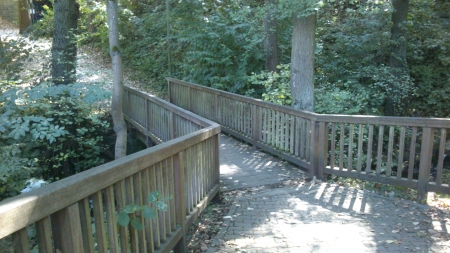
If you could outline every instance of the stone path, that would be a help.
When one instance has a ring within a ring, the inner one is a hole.
[[[228,137],[221,136],[221,178],[223,182],[222,190],[252,187],[234,201],[233,206],[225,217],[225,221],[208,252],[370,252],[450,252],[449,230],[450,228],[449,214],[411,201],[395,199],[364,191],[327,184],[314,179],[294,181],[296,177],[309,178],[306,174],[267,155],[254,148]]]

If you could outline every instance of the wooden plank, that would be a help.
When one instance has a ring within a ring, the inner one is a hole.
[[[392,160],[393,152],[394,134],[394,126],[390,126],[389,131],[388,152],[387,155],[386,176],[392,176]]]
[[[348,161],[348,165],[347,169],[349,170],[353,170],[353,148],[354,130],[354,124],[350,124],[349,127],[349,138],[348,155],[347,157]]]
[[[369,125],[368,142],[367,156],[366,165],[366,170],[364,170],[368,173],[371,172],[372,158],[373,139],[373,125]]]
[[[383,141],[384,135],[384,127],[385,126],[381,125],[379,127],[378,147],[377,154],[377,160],[376,173],[378,176],[381,172],[382,156]]]
[[[359,172],[361,171],[362,163],[362,156],[363,138],[364,140],[363,131],[363,127],[365,127],[361,124],[359,124],[358,139],[357,159],[357,171]]]
[[[413,126],[411,134],[410,151],[409,159],[408,172],[408,179],[411,180],[413,179],[413,172],[415,163],[415,159],[416,155],[415,154],[416,144],[417,132],[417,128]]]
[[[26,228],[24,228],[12,234],[12,247],[14,250],[14,252],[21,253],[29,253],[30,251],[29,246],[28,233]]]
[[[90,210],[89,198],[84,198],[78,202],[80,217],[81,226],[83,241],[83,247],[85,252],[90,253],[94,253],[94,241],[93,239],[94,237],[92,229],[92,224]],[[49,251],[42,250],[44,251],[39,250],[42,252],[51,252]]]
[[[323,179],[323,171],[325,167],[326,163],[327,155],[328,151],[327,148],[328,138],[328,134],[326,130],[326,123],[324,122],[319,122],[318,125],[318,129],[317,127],[318,132],[317,134],[318,136],[317,141],[318,139],[317,147],[318,151],[317,158],[318,159],[317,164],[318,165],[317,170],[317,178],[321,180]]]
[[[442,128],[441,130],[440,128],[440,142],[438,154],[438,158],[437,171],[435,181],[437,185],[441,185],[442,181],[443,167],[444,158],[444,154],[446,142],[446,129]]]
[[[403,165],[404,154],[405,136],[405,127],[401,127],[400,130],[399,150],[399,152],[397,164],[397,170],[396,175],[397,173],[397,178],[400,178],[402,173]]]
[[[296,127],[295,120],[296,122],[296,117],[292,116],[290,118],[290,128],[289,145],[289,150],[291,155],[293,155],[295,150],[294,145],[295,147],[295,139]]]
[[[75,203],[51,215],[52,234],[53,236],[54,247],[56,251],[59,250],[65,253],[84,253],[83,242],[81,232],[80,217],[78,204]]]
[[[179,211],[176,212],[176,222],[179,227],[180,225],[182,235],[180,239],[176,245],[174,249],[175,252],[179,252],[184,253],[187,251],[186,244],[186,228],[185,221],[186,217],[186,213],[185,184],[186,181],[184,171],[185,173],[185,168],[183,168],[182,155],[181,153],[173,155],[174,176],[175,184],[174,182],[175,188],[174,197],[175,205],[175,209]]]
[[[310,157],[311,143],[313,138],[312,133],[312,129],[314,126],[312,123],[312,121],[306,120],[306,133],[305,138],[306,136],[305,153],[305,160],[306,158],[307,162]]]
[[[115,184],[116,192],[116,196],[117,206],[118,212],[121,212],[126,205],[125,195],[125,180],[121,180]],[[120,243],[121,251],[123,253],[128,253],[129,238],[128,227],[124,226],[119,226]]]
[[[159,210],[155,209],[156,213],[156,217],[152,219],[151,218],[152,226],[152,232],[153,238],[149,239],[154,241],[153,242],[154,249],[160,249],[161,247],[160,233],[159,224],[160,224],[159,219],[158,211]],[[150,190],[149,193],[152,192],[158,191],[157,184],[157,173],[158,165],[154,165],[149,168],[149,173],[148,177],[149,181],[149,186]]]
[[[117,225],[116,210],[113,186],[110,186],[105,189],[105,196],[106,214],[108,229],[109,252],[119,252],[119,244]]]
[[[102,196],[102,192],[98,191],[92,195],[93,209],[94,216],[95,232],[95,237],[97,244],[97,248],[98,252],[103,253],[107,253],[108,251],[106,234],[106,230],[104,226],[105,222],[104,217],[104,212]]]
[[[431,166],[433,145],[434,139],[434,129],[427,127],[422,130],[422,137],[420,159],[419,176],[418,180],[417,193],[417,200],[420,204],[427,199],[427,190],[426,186],[429,182],[429,178]]]
[[[154,252],[153,235],[152,227],[152,223],[151,219],[150,219],[145,218],[144,221],[145,238],[146,248],[148,252]],[[145,193],[143,200],[145,204],[151,208],[154,208],[148,204],[148,196],[151,192],[150,185],[150,180],[149,178],[150,174],[149,169],[145,169],[142,173],[142,185],[143,193]]]
[[[344,158],[344,153],[345,135],[345,128],[344,123],[340,123],[340,140],[339,157],[339,169],[342,170],[343,170]]]
[[[134,175],[128,176],[130,177],[125,178],[125,196],[126,204],[128,205],[132,204],[136,204],[135,200],[134,185]],[[128,227],[129,237],[129,241],[131,252],[138,252],[138,238],[137,231],[133,228],[131,224],[129,224]],[[135,214],[131,214],[129,219],[133,219],[137,216]]]
[[[336,125],[335,123],[331,123],[331,142],[330,159],[330,166],[334,169],[336,160],[335,162],[336,142]]]
[[[39,252],[53,252],[52,240],[51,231],[51,227],[50,223],[49,218],[44,218],[44,219],[37,221],[35,225],[36,225],[36,240],[37,238],[38,248]],[[85,252],[91,252],[86,250],[85,250]]]

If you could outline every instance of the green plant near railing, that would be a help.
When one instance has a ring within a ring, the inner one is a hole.
[[[139,219],[135,217],[137,213],[141,213],[145,218],[150,219],[156,218],[157,214],[157,210],[162,211],[167,211],[168,207],[166,201],[172,199],[172,196],[162,197],[158,191],[153,191],[148,195],[147,200],[150,205],[144,205],[130,204],[125,206],[122,211],[118,214],[117,221],[119,225],[126,227],[131,223],[132,227],[138,230],[142,230],[144,227]]]

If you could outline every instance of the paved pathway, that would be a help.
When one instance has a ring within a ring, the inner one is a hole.
[[[364,191],[327,184],[316,180],[303,180],[309,178],[306,174],[267,155],[254,148],[225,136],[221,136],[221,179],[223,183],[222,190],[252,187],[241,191],[245,193],[236,198],[213,244],[206,252],[374,252],[450,252],[449,234],[450,224],[448,214],[410,201],[395,199]]]

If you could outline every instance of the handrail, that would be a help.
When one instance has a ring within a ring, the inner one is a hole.
[[[442,118],[418,118],[357,115],[332,115],[312,113],[218,90],[171,78],[167,78],[169,86],[169,101],[179,106],[221,124],[222,130],[301,167],[308,170],[313,175],[322,178],[327,174],[363,179],[378,182],[409,187],[418,190],[418,199],[422,200],[428,191],[450,193],[449,182],[443,182],[443,169],[444,152],[450,149],[450,141],[447,137],[447,133],[450,129],[450,119]],[[429,181],[431,171],[434,176],[434,182]]]
[[[124,115],[145,133],[151,132],[157,126],[165,128],[158,133],[163,143],[50,184],[39,189],[0,202],[0,239],[6,242],[12,243],[11,247],[17,252],[30,252],[30,241],[28,237],[28,226],[34,226],[36,230],[36,241],[40,252],[53,252],[59,250],[66,252],[94,252],[94,243],[99,252],[135,251],[150,252],[168,252],[173,249],[177,252],[186,251],[185,238],[186,230],[194,221],[207,204],[219,191],[219,141],[220,125],[202,118],[148,94],[126,87],[124,91],[127,98],[124,104]],[[131,227],[117,227],[116,214],[127,204],[144,204],[147,194],[152,191],[158,191],[164,196],[174,196],[168,203],[168,212],[159,212],[155,219],[147,220],[140,218],[145,226],[144,230],[138,231]],[[161,121],[156,125],[149,121],[160,117]],[[143,101],[144,109],[135,106]],[[170,122],[171,126],[164,126],[161,122]],[[142,120],[143,115],[146,120],[142,126]],[[95,225],[95,234],[91,229]],[[169,134],[167,130],[175,132]]]

